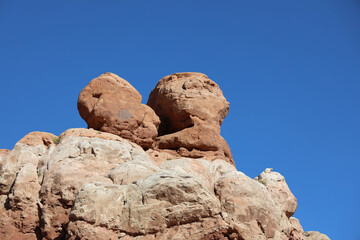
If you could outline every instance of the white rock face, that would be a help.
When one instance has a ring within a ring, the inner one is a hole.
[[[63,138],[61,142],[47,158],[42,159],[41,164],[43,166],[40,171],[44,174],[43,183],[40,192],[40,198],[43,210],[41,218],[44,223],[44,231],[49,239],[53,239],[63,231],[63,226],[69,221],[68,216],[76,195],[83,186],[89,183],[99,182],[113,184],[112,179],[108,176],[110,171],[124,163],[138,159],[146,163],[151,161],[143,150],[133,147],[133,145],[126,141],[121,142],[113,140],[109,140],[93,137],[82,137],[69,135]]]
[[[42,133],[32,133],[24,137],[11,152],[0,151],[0,239],[110,239],[139,240],[172,239],[187,240],[191,239],[288,240],[316,239],[317,233],[304,233],[298,220],[288,214],[295,212],[294,198],[281,175],[270,170],[265,171],[255,181],[237,170],[233,165],[223,160],[213,160],[182,158],[155,163],[142,148],[137,145],[112,134],[99,132],[91,129],[69,129],[58,138],[52,134]]]
[[[286,234],[289,234],[292,230],[287,218],[275,204],[265,186],[239,172],[234,171],[224,175],[216,182],[215,189],[222,205],[222,215],[225,221],[236,226],[244,239],[261,239],[282,238],[286,239]]]
[[[113,183],[121,185],[125,184],[129,184],[136,181],[147,177],[155,173],[160,171],[161,169],[150,162],[141,160],[135,160],[124,163],[117,167],[110,170],[109,177],[113,182]]]
[[[304,240],[329,240],[331,239],[327,236],[323,234],[316,231],[311,231],[307,232],[304,232],[303,235],[304,236]]]
[[[284,177],[278,172],[272,172],[272,169],[267,169],[256,178],[261,182],[264,183],[270,194],[275,203],[280,206],[283,211],[287,217],[291,217],[295,212],[297,208],[297,200],[290,190],[286,182]]]
[[[104,226],[108,229],[112,229],[132,235],[142,235],[155,233],[167,228],[201,220],[201,219],[218,215],[220,211],[220,205],[217,198],[212,194],[206,191],[195,177],[188,175],[171,172],[160,172],[152,175],[133,184],[124,185],[95,183],[86,185],[79,193],[75,201],[75,204],[70,214],[70,219],[75,220],[80,220],[92,223],[94,227]],[[74,224],[70,223],[69,228],[74,232],[81,230],[75,228]]]

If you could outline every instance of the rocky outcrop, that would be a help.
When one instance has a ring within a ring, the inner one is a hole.
[[[152,240],[158,239],[197,240],[233,239],[242,240],[310,240],[318,239],[329,240],[326,236],[317,232],[304,232],[298,219],[292,217],[297,207],[297,202],[280,173],[267,169],[253,180],[236,169],[228,146],[220,134],[220,126],[229,109],[229,105],[218,86],[204,75],[197,73],[187,73],[173,74],[162,79],[150,95],[149,102],[161,119],[158,136],[159,119],[151,108],[141,104],[141,95],[128,83],[114,74],[106,73],[91,81],[80,94],[78,104],[80,114],[87,122],[91,129],[69,129],[58,137],[50,133],[32,132],[19,141],[12,150],[0,150],[0,239],[8,240],[13,239],[25,240],[52,239],[95,239]]]
[[[87,123],[89,128],[114,134],[127,139],[151,151],[164,152],[176,157],[204,158],[209,160],[222,159],[234,164],[229,146],[220,134],[220,126],[229,111],[229,105],[218,85],[202,73],[176,73],[162,78],[150,95],[147,105],[141,104],[141,94],[126,81],[113,73],[106,73],[94,79],[81,91],[78,101],[78,109],[81,116]],[[161,156],[165,154],[157,154]]]
[[[0,158],[0,197],[1,201],[0,212],[0,239],[35,239],[40,233],[39,231],[40,221],[38,213],[39,209],[39,192],[41,185],[38,174],[38,165],[41,158],[45,157],[48,153],[55,145],[53,141],[57,138],[53,134],[38,132],[32,132],[25,136],[17,143],[12,151],[7,153]]]
[[[205,158],[211,160],[221,158],[233,164],[231,152],[226,142],[220,135],[220,126],[229,111],[229,105],[218,85],[204,74],[186,72],[188,73],[178,73],[172,74],[161,79],[151,93],[148,100],[148,105],[155,110],[156,114],[160,117],[161,121],[159,129],[159,136],[156,141],[156,146],[160,149],[168,149],[175,150],[177,154],[184,157]]]
[[[147,149],[152,145],[157,135],[157,129],[160,122],[158,117],[150,107],[141,103],[142,98],[139,92],[126,81],[115,74],[111,73],[104,73],[90,82],[80,93],[78,101],[78,108],[80,115],[87,123],[89,128],[114,134],[130,140]]]
[[[18,142],[11,152],[5,151],[0,154],[1,170],[12,174],[1,174],[2,185],[0,215],[0,239],[147,239],[242,239],[251,240],[272,239],[277,240],[288,239],[299,240],[315,234],[304,233],[298,220],[286,215],[284,199],[269,188],[280,180],[282,189],[288,189],[283,176],[267,170],[260,174],[261,180],[253,180],[237,170],[233,165],[221,159],[210,161],[205,159],[183,158],[168,159],[162,162],[154,162],[140,146],[113,134],[100,132],[92,129],[69,129],[58,137],[44,133],[31,133]],[[40,141],[40,139],[54,139],[51,141]],[[3,178],[7,176],[11,176],[6,182]]]
[[[275,203],[280,206],[283,211],[287,217],[291,217],[295,212],[297,208],[297,200],[290,190],[288,186],[285,181],[285,179],[280,173],[276,172],[272,172],[272,168],[268,168],[257,177],[255,179],[264,184],[266,187]]]
[[[311,231],[307,232],[304,232],[303,235],[304,236],[304,240],[329,240],[331,239],[327,236],[323,234],[316,231]]]

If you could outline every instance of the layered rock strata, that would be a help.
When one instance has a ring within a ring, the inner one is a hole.
[[[236,170],[233,165],[221,159],[210,161],[200,158],[177,158],[158,163],[154,162],[140,146],[118,136],[90,129],[69,129],[58,137],[45,133],[31,133],[18,142],[12,151],[2,151],[0,155],[1,174],[0,239],[154,239],[235,239],[258,240],[266,239],[287,240],[313,239],[316,233],[307,233],[303,231],[298,220],[288,215],[295,210],[288,206],[296,206],[296,200],[289,190],[283,177],[278,173],[266,171],[255,180]],[[274,185],[282,191],[273,191]]]
[[[125,80],[112,73],[105,73],[94,79],[81,91],[78,100],[78,109],[81,116],[87,123],[89,128],[115,134],[138,144],[147,150],[165,153],[179,157],[203,158],[212,160],[220,158],[234,164],[229,146],[220,134],[220,126],[229,111],[229,105],[218,85],[204,74],[198,73],[185,72],[172,74],[161,79],[150,94],[147,105],[141,104],[141,96],[138,91]]]
[[[198,73],[185,72],[172,74],[161,79],[151,93],[147,103],[156,113],[160,117],[161,123],[159,129],[159,136],[156,141],[156,147],[159,149],[166,149],[175,150],[178,155],[185,157],[202,158],[206,158],[210,160],[221,158],[233,164],[231,152],[229,147],[225,140],[220,136],[220,126],[227,115],[229,111],[229,105],[218,85],[204,74]]]
[[[297,207],[297,200],[288,187],[284,177],[268,168],[253,180],[235,168],[229,147],[220,134],[220,126],[229,110],[229,105],[218,86],[203,73],[182,73],[170,75],[162,79],[151,93],[148,104],[154,109],[142,104],[140,94],[127,82],[114,74],[106,73],[91,81],[81,92],[78,101],[79,112],[91,129],[69,129],[58,137],[50,133],[32,132],[19,141],[11,151],[0,149],[0,239],[8,240],[69,239],[153,240],[157,239],[198,240],[222,240],[226,239],[241,240],[328,240],[328,236],[315,232],[304,232],[298,219],[292,217]]]

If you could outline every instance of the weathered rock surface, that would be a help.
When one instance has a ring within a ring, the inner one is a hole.
[[[281,186],[281,190],[288,190],[286,183],[282,176],[268,170],[261,174],[261,180],[253,180],[237,170],[232,164],[221,159],[217,159],[211,162],[205,159],[181,158],[169,159],[162,162],[154,162],[141,147],[118,136],[90,129],[68,129],[58,139],[55,135],[44,133],[31,133],[16,144],[13,150],[0,152],[0,171],[8,174],[1,174],[0,239],[144,239],[235,239],[258,240],[266,239],[281,240],[309,240],[324,236],[317,233],[304,233],[298,219],[286,216],[289,199],[280,190],[276,196],[275,187]],[[266,186],[260,181],[266,181]]]
[[[134,145],[122,139],[122,141],[107,140],[95,137],[82,137],[71,135],[79,131],[62,134],[61,142],[52,152],[49,157],[41,160],[40,166],[40,174],[43,175],[43,183],[40,192],[40,198],[42,206],[42,213],[41,217],[43,224],[43,230],[48,239],[53,239],[63,233],[64,227],[68,221],[68,216],[77,192],[86,184],[95,182],[112,183],[112,181],[108,176],[110,170],[119,166],[123,163],[133,160],[140,159],[144,162],[151,161],[140,147],[134,147]],[[92,135],[96,130],[87,130],[88,135]]]
[[[285,181],[285,179],[280,173],[276,172],[272,172],[272,169],[267,169],[259,175],[256,179],[257,180],[263,183],[266,187],[275,203],[280,206],[283,211],[287,217],[291,217],[295,212],[297,208],[297,200],[290,190],[288,186]]]
[[[159,137],[157,138],[156,145],[159,149],[174,149],[179,156],[197,158],[206,158],[210,160],[221,158],[233,164],[231,152],[226,142],[220,135],[220,126],[229,111],[229,105],[218,85],[203,74],[199,73],[178,73],[172,74],[161,79],[151,93],[147,103],[156,113],[160,117],[161,121],[159,129]]]
[[[304,240],[329,240],[331,239],[327,236],[323,234],[316,231],[311,231],[307,232],[304,232],[303,235],[304,236]]]
[[[158,239],[195,240],[328,240],[328,236],[315,232],[304,232],[298,219],[292,217],[297,207],[297,202],[287,185],[282,175],[267,169],[253,180],[236,170],[229,147],[220,134],[220,126],[229,110],[229,105],[218,86],[203,73],[176,73],[163,78],[152,92],[148,103],[162,119],[158,137],[159,118],[149,106],[141,104],[141,95],[128,83],[113,73],[105,73],[88,84],[80,94],[78,104],[80,114],[91,129],[69,129],[58,137],[50,133],[32,132],[19,141],[12,150],[0,149],[0,239],[8,240],[69,239],[153,240]]]
[[[150,107],[141,103],[142,98],[139,92],[126,81],[115,74],[111,73],[104,73],[90,82],[80,93],[78,101],[78,108],[80,115],[88,124],[88,128],[92,128],[98,130],[114,134],[130,140],[138,144],[144,148],[149,148],[153,143],[157,135],[157,129],[160,122],[158,117]]]
[[[39,234],[39,227],[40,221],[38,213],[38,199],[39,191],[41,186],[38,178],[38,174],[37,170],[40,159],[48,154],[49,150],[55,146],[53,139],[57,137],[53,134],[38,132],[31,132],[19,141],[11,152],[7,152],[5,156],[2,153],[2,158],[0,158],[0,195],[1,199],[0,214],[0,239],[36,239],[36,235]]]

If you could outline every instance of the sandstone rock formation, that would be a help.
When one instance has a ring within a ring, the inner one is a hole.
[[[160,149],[169,149],[176,150],[178,155],[186,157],[195,157],[199,158],[204,157],[210,160],[221,158],[233,163],[231,152],[226,142],[220,135],[220,126],[229,111],[229,105],[218,85],[203,74],[186,72],[172,74],[161,79],[151,93],[148,100],[148,105],[155,110],[156,114],[160,117],[161,123],[159,129],[159,136],[155,145]]]
[[[76,239],[164,240],[168,239],[187,240],[228,240],[328,240],[328,236],[315,232],[304,232],[298,219],[292,217],[297,207],[297,201],[280,173],[267,169],[253,180],[236,169],[229,149],[225,141],[220,135],[220,126],[229,109],[229,105],[218,86],[204,75],[197,73],[173,74],[162,79],[150,95],[149,103],[160,117],[162,121],[158,132],[159,119],[151,108],[140,103],[142,97],[131,85],[114,74],[107,73],[91,81],[80,94],[78,104],[80,114],[92,129],[69,129],[58,137],[50,133],[32,132],[19,141],[12,150],[0,149],[0,240]]]
[[[276,172],[272,172],[272,169],[267,169],[259,175],[256,179],[264,184],[269,192],[271,196],[276,204],[280,205],[283,211],[287,217],[291,217],[295,212],[297,208],[297,201],[294,195],[292,194],[285,181],[285,178],[281,174]]]
[[[331,239],[327,236],[323,234],[316,231],[311,231],[307,232],[304,232],[303,235],[304,236],[304,240],[329,240]]]
[[[81,116],[87,123],[89,128],[106,132],[112,133],[135,142],[144,148],[149,148],[153,143],[157,135],[157,129],[160,122],[153,110],[148,106],[140,103],[142,98],[138,91],[130,85],[127,81],[112,73],[104,73],[90,82],[80,93],[78,101],[78,109]]]
[[[90,129],[69,129],[58,137],[45,133],[30,133],[17,143],[12,151],[0,151],[1,176],[0,239],[145,239],[234,239],[257,240],[267,239],[290,240],[314,239],[315,233],[305,233],[297,219],[286,215],[290,210],[286,207],[295,205],[297,199],[283,196],[283,192],[271,191],[278,186],[291,195],[284,179],[280,174],[266,170],[260,176],[267,186],[260,179],[254,180],[237,171],[233,165],[219,158],[211,162],[205,159],[179,158],[155,163],[141,147],[118,136]]]
[[[39,191],[41,187],[38,175],[38,164],[40,159],[48,154],[49,150],[55,145],[52,140],[57,136],[49,133],[33,132],[27,135],[16,144],[13,150],[0,158],[0,200],[1,204],[0,209],[0,239],[35,239],[40,234],[39,229],[40,221],[38,211]]]

